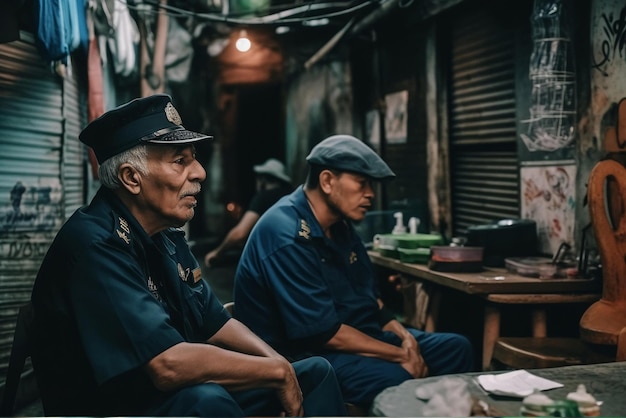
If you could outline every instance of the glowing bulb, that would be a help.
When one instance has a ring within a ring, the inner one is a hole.
[[[247,37],[246,31],[241,29],[239,37],[236,42],[236,47],[238,51],[243,52],[247,52],[251,47],[251,42]]]

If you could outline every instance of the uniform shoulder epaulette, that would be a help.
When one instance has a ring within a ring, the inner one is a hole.
[[[126,245],[130,245],[132,241],[132,232],[129,225],[128,221],[124,218],[120,216],[115,213],[113,213],[115,221],[114,231],[113,233],[116,238],[121,242],[125,243]]]
[[[299,222],[299,226],[296,237],[297,239],[305,241],[310,241],[311,239],[311,229],[309,225],[305,219],[300,219]]]

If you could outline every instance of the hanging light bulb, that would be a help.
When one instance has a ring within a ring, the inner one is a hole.
[[[251,41],[247,38],[247,34],[245,30],[241,30],[238,38],[235,45],[236,45],[237,50],[241,52],[247,52],[251,47]]]

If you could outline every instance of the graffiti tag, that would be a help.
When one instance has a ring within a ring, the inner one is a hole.
[[[626,57],[626,7],[621,10],[618,19],[614,19],[612,13],[602,15],[604,38],[601,44],[600,53],[600,59],[597,63],[594,56],[592,68],[601,72],[604,76],[608,76],[607,71],[603,68],[617,57],[624,60]]]

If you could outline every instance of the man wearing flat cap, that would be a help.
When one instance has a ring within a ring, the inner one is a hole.
[[[99,171],[102,186],[89,205],[76,211],[60,230],[43,261],[36,279],[31,297],[34,313],[32,330],[33,364],[46,416],[188,416],[341,415],[345,409],[332,367],[322,357],[292,364],[238,321],[231,318],[208,286],[180,228],[193,217],[205,171],[196,158],[194,143],[211,138],[206,135],[186,130],[168,95],[162,94],[134,100],[108,112],[89,124],[80,135],[80,140],[92,148],[100,164]]]
[[[397,385],[408,379],[470,371],[473,367],[472,346],[465,336],[449,333],[429,333],[404,327],[384,307],[376,287],[375,273],[364,246],[351,223],[362,221],[374,198],[373,182],[391,179],[396,176],[385,162],[370,148],[357,138],[346,135],[334,135],[317,144],[307,157],[309,169],[305,184],[269,209],[253,230],[244,249],[236,274],[234,292],[235,316],[287,358],[298,359],[313,355],[323,355],[334,366],[346,402],[368,409],[377,394],[386,387]]]
[[[263,213],[282,197],[293,191],[291,183],[291,179],[286,172],[284,164],[280,161],[274,158],[269,158],[263,163],[258,165],[254,165],[253,169],[256,175],[256,193],[252,198],[248,207],[238,222],[226,235],[220,244],[204,256],[205,266],[210,267],[220,261],[228,251],[238,250],[240,252],[252,229]]]

